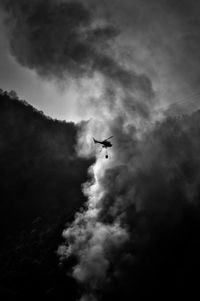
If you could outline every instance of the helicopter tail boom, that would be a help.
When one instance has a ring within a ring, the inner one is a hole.
[[[98,141],[97,140],[93,138],[93,140],[95,144],[98,143],[100,142]]]

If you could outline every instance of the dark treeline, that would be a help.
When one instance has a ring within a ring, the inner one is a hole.
[[[0,249],[0,297],[9,296],[27,298],[31,296],[36,297],[48,295],[64,296],[69,293],[71,284],[70,280],[66,281],[66,276],[58,266],[58,259],[55,253],[61,239],[61,234],[65,223],[73,218],[74,213],[78,210],[85,200],[81,190],[81,184],[87,180],[87,170],[93,161],[78,158],[75,151],[77,128],[73,123],[68,123],[48,118],[43,114],[24,101],[18,100],[14,92],[8,93],[1,90],[0,95],[0,212],[0,236],[1,240]]]

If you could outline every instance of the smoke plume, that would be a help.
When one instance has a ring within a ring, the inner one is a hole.
[[[78,143],[78,152],[82,155],[90,155],[95,150],[91,150],[91,137],[97,135],[100,139],[111,133],[114,135],[114,149],[109,151],[109,161],[105,161],[104,155],[96,153],[96,163],[92,166],[90,170],[93,180],[83,185],[83,190],[88,199],[88,201],[83,209],[76,215],[73,223],[67,227],[63,234],[66,244],[64,244],[57,249],[62,261],[71,256],[76,258],[77,262],[72,269],[72,276],[87,289],[80,300],[95,300],[101,290],[111,283],[113,276],[109,273],[113,263],[113,254],[120,252],[129,241],[132,240],[132,235],[126,224],[126,211],[135,206],[139,209],[141,205],[134,197],[135,192],[134,181],[136,170],[138,151],[138,141],[140,141],[150,125],[154,114],[153,109],[155,97],[150,79],[144,75],[139,75],[133,70],[130,71],[118,65],[109,59],[109,63],[105,64],[106,69],[100,69],[103,76],[99,76],[100,85],[101,89],[97,98],[93,97],[90,102],[92,114],[96,118],[90,121],[83,126]],[[100,102],[100,109],[96,115],[96,107]]]
[[[170,80],[169,72],[174,71],[173,80],[178,78],[181,83],[187,78],[186,69],[191,72],[194,61],[199,61],[199,52],[195,51],[195,60],[184,65],[180,72],[173,65],[175,61],[178,67],[191,53],[191,48],[198,45],[199,39],[193,36],[193,26],[199,26],[199,19],[195,12],[195,2],[183,1],[183,6],[176,5],[171,1],[152,1],[151,5],[143,0],[141,6],[136,1],[114,6],[111,5],[124,29],[129,23],[131,35],[122,36],[115,27],[112,16],[109,21],[102,18],[103,8],[98,4],[96,11],[90,1],[82,2],[76,1],[36,0],[29,3],[22,0],[16,2],[4,0],[4,7],[7,12],[7,21],[10,27],[10,42],[12,53],[21,64],[34,70],[43,77],[53,77],[59,79],[66,79],[68,75],[77,78],[90,78],[91,86],[98,82],[95,96],[81,97],[92,119],[82,124],[76,149],[81,156],[90,156],[96,152],[96,163],[88,170],[93,179],[83,185],[83,191],[88,200],[76,215],[73,223],[69,224],[63,232],[64,242],[58,250],[61,260],[66,261],[70,256],[75,261],[70,274],[80,283],[82,290],[81,301],[100,300],[128,300],[135,294],[136,300],[141,300],[147,290],[152,296],[159,284],[155,275],[159,275],[159,264],[166,255],[162,249],[165,245],[160,237],[174,241],[179,237],[171,233],[181,225],[188,207],[193,212],[198,207],[199,191],[199,148],[198,137],[200,129],[198,125],[199,117],[198,113],[191,118],[159,120],[155,112],[161,83],[158,79],[160,75],[166,75],[168,84]],[[104,153],[99,153],[91,144],[92,136],[102,139],[114,134],[113,147],[109,152],[109,160],[105,160]],[[116,47],[120,42],[130,46],[136,56],[132,61],[128,55],[122,53],[122,46]],[[125,25],[123,12],[128,8],[141,14],[135,13],[134,19],[130,12]],[[186,49],[184,31],[187,27],[191,43]],[[199,78],[196,68],[193,82],[189,84],[196,88]],[[141,43],[145,45],[148,55],[141,55]],[[127,44],[127,36],[136,38]],[[159,70],[156,74],[156,68],[151,66],[152,61]],[[186,50],[179,57],[179,51]],[[165,26],[165,16],[169,27]],[[169,62],[169,70],[164,69]],[[151,21],[158,16],[157,22]],[[141,290],[144,281],[145,290]],[[106,8],[111,11],[109,3]],[[157,36],[153,34],[155,27]],[[152,57],[151,63],[146,62]],[[165,49],[164,56],[160,54]],[[174,29],[175,34],[171,36]]]
[[[7,14],[6,22],[9,27],[10,43],[11,52],[19,63],[36,71],[42,76],[47,77],[66,78],[67,75],[78,77],[85,75],[91,75],[96,69],[108,74],[108,68],[112,68],[111,72],[115,78],[120,72],[121,68],[107,53],[106,48],[110,49],[109,44],[116,35],[117,31],[112,25],[94,17],[89,8],[82,3],[77,1],[62,1],[50,0],[46,1],[42,0],[35,0],[31,2],[27,2],[22,0],[15,2],[9,0],[5,0],[1,3]]]
[[[73,223],[67,227],[63,234],[66,243],[60,247],[58,251],[63,260],[72,256],[76,258],[76,263],[72,270],[72,275],[82,286],[84,296],[82,300],[121,300],[134,297],[138,300],[143,300],[150,295],[159,301],[160,291],[165,290],[169,282],[164,277],[170,277],[169,292],[177,281],[171,278],[174,270],[179,276],[178,264],[173,264],[182,257],[186,248],[192,255],[192,244],[190,240],[196,240],[196,231],[191,230],[192,225],[196,219],[192,216],[199,210],[199,174],[200,164],[198,135],[200,131],[199,124],[199,112],[190,117],[183,117],[179,119],[171,118],[158,122],[137,137],[138,132],[133,125],[125,127],[123,123],[115,120],[115,125],[112,129],[117,141],[114,145],[114,149],[110,154],[109,162],[106,161],[102,155],[97,155],[97,161],[91,169],[93,176],[93,182],[84,184],[84,191],[89,200],[84,208],[77,214]],[[188,242],[185,236],[186,226],[191,236]],[[184,257],[182,263],[184,267],[187,261]],[[173,253],[176,244],[177,253]],[[189,221],[185,221],[188,214]]]
[[[146,75],[138,75],[133,69],[129,71],[125,68],[120,70],[111,64],[105,64],[109,69],[101,69],[104,76],[109,74],[109,80],[99,79],[102,83],[99,99],[93,99],[94,106],[101,102],[101,110],[93,114],[95,121],[88,122],[80,135],[78,151],[84,155],[90,154],[89,138],[96,135],[102,139],[110,134],[114,135],[114,148],[109,153],[110,158],[107,162],[102,155],[97,154],[97,161],[90,171],[93,175],[93,182],[84,184],[83,188],[88,201],[84,208],[77,214],[73,223],[67,227],[63,234],[66,243],[59,248],[58,252],[63,260],[72,256],[76,258],[76,263],[72,269],[72,275],[83,287],[83,295],[80,300],[118,300],[129,299],[135,296],[136,300],[141,300],[145,295],[141,288],[141,282],[145,279],[145,290],[148,281],[140,273],[147,273],[148,277],[155,279],[153,268],[157,269],[156,244],[160,239],[160,232],[166,238],[172,230],[179,226],[182,222],[187,206],[194,208],[198,207],[199,150],[199,145],[196,140],[196,136],[192,134],[192,126],[188,120],[168,119],[158,122],[154,113],[156,98],[150,78]],[[156,298],[156,285],[149,279],[152,286],[150,294]],[[148,261],[147,256],[152,256],[152,263]],[[162,251],[158,258],[162,258]],[[106,130],[102,130],[106,126]]]

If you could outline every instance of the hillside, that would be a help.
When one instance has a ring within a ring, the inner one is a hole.
[[[81,184],[87,180],[87,170],[93,161],[78,158],[75,151],[77,128],[73,123],[63,122],[49,118],[25,102],[17,99],[15,93],[6,93],[0,90],[0,191],[1,195],[0,208],[0,230],[1,244],[0,248],[1,288],[0,295],[7,296],[13,295],[24,297],[31,292],[34,296],[45,295],[50,289],[49,285],[54,278],[53,273],[57,273],[58,260],[55,254],[58,244],[61,239],[61,234],[65,223],[73,218],[74,214],[85,200],[81,190]]]

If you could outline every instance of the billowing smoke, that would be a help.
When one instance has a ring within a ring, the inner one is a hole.
[[[110,125],[116,140],[108,161],[101,154],[97,156],[97,161],[90,171],[93,175],[93,182],[84,184],[84,192],[88,198],[88,202],[75,217],[74,222],[67,227],[63,234],[66,243],[58,249],[62,261],[72,256],[77,260],[72,269],[72,276],[82,285],[83,295],[82,300],[122,300],[135,297],[136,300],[143,300],[150,295],[159,300],[159,292],[168,288],[170,297],[173,285],[173,272],[177,273],[177,261],[181,259],[186,249],[188,254],[194,254],[190,240],[196,241],[196,235],[191,228],[194,213],[199,210],[200,158],[200,146],[198,136],[200,132],[199,123],[200,117],[199,112],[190,117],[183,117],[179,119],[171,118],[156,123],[141,133],[135,128],[134,123],[126,125],[122,118],[111,120]],[[189,259],[184,258],[180,264],[185,268],[185,264]],[[183,272],[179,271],[176,277],[180,278]],[[185,219],[185,215],[189,215],[189,221]],[[192,231],[191,237],[185,238]],[[180,279],[179,285],[184,286]],[[177,248],[176,252],[172,251]]]
[[[70,256],[74,257],[77,261],[72,270],[72,275],[79,283],[83,284],[86,289],[80,300],[96,300],[99,291],[111,283],[113,278],[110,272],[113,262],[113,254],[123,250],[124,246],[132,239],[132,234],[129,230],[126,224],[126,213],[129,208],[136,207],[138,211],[141,206],[140,201],[135,198],[135,192],[134,179],[136,171],[137,161],[139,149],[138,144],[149,127],[151,127],[151,122],[154,117],[153,109],[155,100],[155,96],[150,79],[144,75],[138,75],[132,70],[130,71],[115,64],[107,62],[106,67],[98,78],[100,85],[100,89],[98,97],[94,97],[88,101],[88,105],[95,119],[88,121],[82,128],[77,148],[80,155],[90,155],[95,151],[91,149],[91,140],[92,136],[98,136],[99,140],[111,134],[114,135],[114,146],[113,150],[109,150],[109,160],[105,160],[105,154],[96,152],[96,163],[90,169],[93,181],[83,185],[83,190],[89,201],[85,205],[77,214],[73,223],[67,227],[63,234],[66,243],[59,247],[58,253],[63,261]]]
[[[10,25],[10,37],[12,53],[21,64],[37,71],[41,76],[64,79],[68,76],[90,78],[91,86],[98,82],[96,94],[87,99],[83,97],[86,108],[91,113],[91,120],[82,124],[76,149],[80,155],[89,156],[96,151],[96,162],[89,170],[93,181],[83,184],[83,191],[88,200],[76,215],[73,223],[68,225],[63,233],[64,242],[58,250],[61,260],[66,260],[70,257],[74,259],[71,275],[79,282],[82,288],[81,301],[129,299],[138,290],[144,295],[140,290],[143,282],[142,273],[146,274],[145,289],[149,280],[152,285],[151,290],[155,287],[151,264],[160,265],[156,251],[157,236],[167,232],[180,222],[187,206],[194,207],[198,205],[199,191],[199,145],[197,137],[200,131],[197,125],[199,120],[198,114],[192,119],[167,119],[159,122],[154,112],[157,98],[150,76],[138,72],[138,66],[129,65],[119,58],[115,44],[111,45],[118,31],[108,22],[102,19],[99,12],[97,16],[90,6],[77,1],[40,0],[29,2],[3,0],[4,6],[8,13],[8,21]],[[109,161],[91,144],[92,136],[102,140],[113,134],[113,147],[109,152]],[[165,8],[174,7],[170,1],[162,1]],[[157,8],[159,13],[164,11],[154,2],[153,8]],[[151,18],[143,28],[143,34],[151,22]],[[138,28],[142,21],[138,20],[134,25]],[[157,40],[153,40],[151,44],[158,44]],[[167,21],[171,20],[169,12]]]
[[[105,50],[101,56],[102,49],[106,48],[109,41],[115,36],[117,32],[113,27],[93,18],[91,11],[83,4],[77,1],[43,0],[26,1],[22,0],[16,2],[8,0],[3,0],[2,3],[4,8],[7,13],[7,22],[10,28],[10,45],[12,53],[19,63],[32,69],[37,71],[41,76],[62,78],[69,74],[79,78],[85,74],[89,75],[95,68],[105,68],[104,64],[107,64],[107,56]]]
[[[105,160],[103,155],[97,153],[97,161],[90,171],[93,175],[93,182],[84,184],[83,188],[88,201],[84,208],[77,214],[73,223],[67,227],[63,234],[65,242],[58,250],[62,260],[75,256],[76,262],[72,269],[72,276],[82,285],[83,295],[80,300],[123,300],[135,297],[139,300],[138,294],[145,296],[141,289],[144,278],[140,273],[147,273],[148,277],[154,276],[152,265],[156,270],[160,257],[155,259],[157,250],[151,247],[157,239],[158,233],[177,226],[184,215],[185,208],[190,205],[195,207],[198,203],[199,167],[199,143],[197,143],[197,137],[192,134],[192,125],[186,120],[168,119],[157,123],[154,114],[154,106],[156,99],[150,80],[147,76],[141,76],[124,68],[119,72],[109,64],[104,64],[110,67],[102,72],[104,76],[109,74],[109,79],[98,79],[102,82],[100,96],[92,99],[94,121],[90,121],[81,132],[78,149],[81,154],[88,155],[91,151],[89,140],[96,135],[102,139],[110,134],[114,135],[114,148],[109,153],[109,161]],[[191,161],[191,156],[196,164],[196,168]],[[150,288],[159,287],[159,282]],[[147,280],[145,280],[145,290],[147,286]],[[148,279],[151,284],[154,280]],[[141,262],[144,257],[144,263]]]

